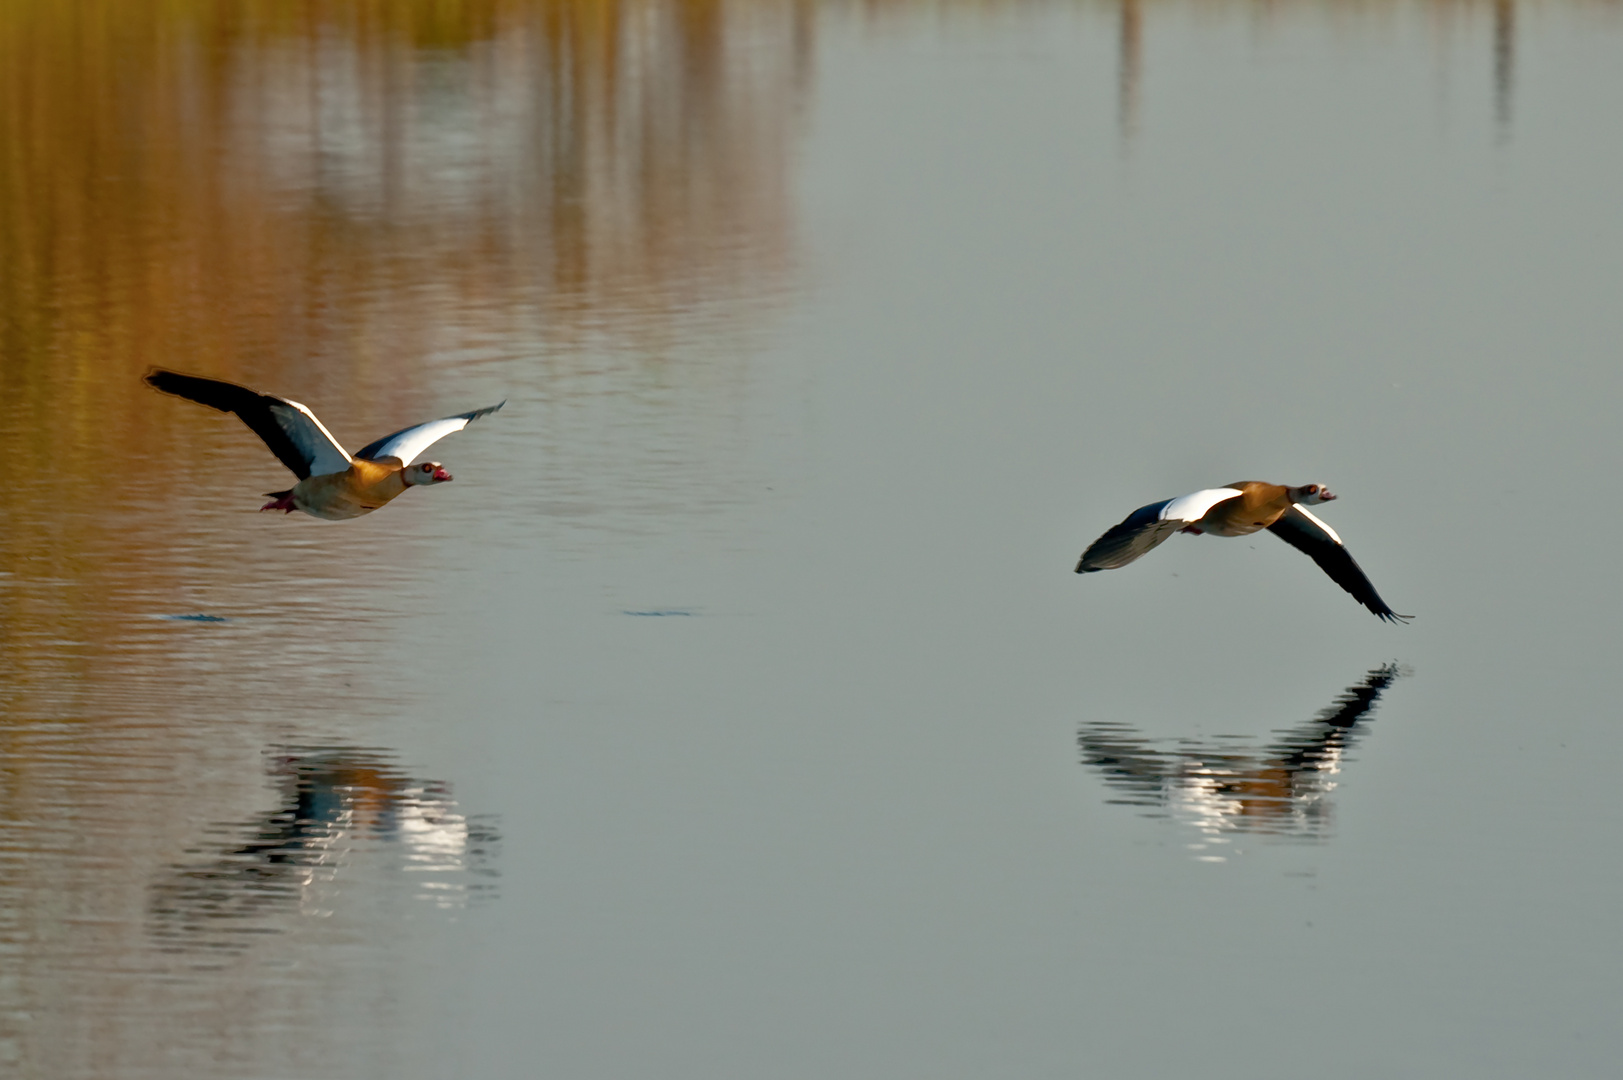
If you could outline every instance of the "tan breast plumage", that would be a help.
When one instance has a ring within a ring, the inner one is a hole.
[[[361,516],[379,508],[404,492],[407,486],[401,476],[401,467],[356,458],[346,472],[312,476],[300,482],[293,490],[293,500],[298,509],[317,517],[329,520],[342,520]]]
[[[1290,507],[1289,489],[1285,486],[1253,481],[1243,481],[1225,485],[1242,491],[1241,497],[1226,500],[1213,506],[1198,522],[1199,530],[1205,533],[1229,537],[1249,535],[1272,525]]]

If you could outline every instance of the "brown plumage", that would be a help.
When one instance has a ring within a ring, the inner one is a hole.
[[[1228,488],[1240,490],[1241,495],[1217,503],[1194,523],[1187,527],[1186,531],[1231,537],[1247,535],[1271,526],[1293,505],[1290,495],[1291,489],[1285,486],[1257,481],[1243,481],[1224,485]],[[1333,498],[1325,492],[1324,497]]]
[[[267,493],[274,501],[260,509],[301,510],[314,516],[329,520],[341,520],[360,516],[380,508],[412,486],[404,477],[410,473],[423,473],[424,466],[409,467],[355,458],[345,472],[310,476],[287,491]],[[431,475],[438,463],[426,463]],[[452,479],[447,472],[443,480]]]

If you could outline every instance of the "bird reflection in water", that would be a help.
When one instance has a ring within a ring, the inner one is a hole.
[[[1310,722],[1285,731],[1268,747],[1254,750],[1228,745],[1182,739],[1171,749],[1159,749],[1128,724],[1088,723],[1078,734],[1083,763],[1100,771],[1117,796],[1107,802],[1145,808],[1146,816],[1171,818],[1196,828],[1202,839],[1188,846],[1202,861],[1226,861],[1220,846],[1229,843],[1228,833],[1249,833],[1310,840],[1324,839],[1331,831],[1331,795],[1346,756],[1363,731],[1380,695],[1407,670],[1394,663],[1374,668]]]
[[[256,937],[290,929],[289,915],[325,916],[375,890],[413,895],[439,909],[458,909],[494,895],[499,837],[493,817],[461,815],[445,784],[405,777],[378,751],[353,748],[285,748],[269,754],[281,794],[280,806],[249,822],[216,824],[209,832],[224,839],[188,851],[198,859],[172,865],[153,882],[150,901],[151,933],[158,946],[168,949],[243,949]]]

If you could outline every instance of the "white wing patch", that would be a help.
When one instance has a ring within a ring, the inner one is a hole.
[[[1217,489],[1204,489],[1169,501],[1162,509],[1159,515],[1161,520],[1196,521],[1202,517],[1214,506],[1221,502],[1240,496],[1243,492],[1234,488],[1219,488]]]
[[[1344,546],[1343,542],[1337,533],[1329,526],[1310,512],[1306,507],[1295,503],[1295,509],[1320,529],[1332,540],[1338,545]]]
[[[311,476],[344,473],[352,465],[350,456],[312,412],[303,404],[284,399],[278,403],[267,406],[279,426],[310,464],[309,472]]]
[[[464,416],[456,416],[426,422],[397,432],[368,455],[371,460],[393,457],[398,459],[405,465],[409,465],[431,445],[447,435],[465,429],[470,419]]]

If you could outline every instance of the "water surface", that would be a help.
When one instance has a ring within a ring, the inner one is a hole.
[[[0,1063],[18,1077],[777,1077],[1610,1075],[1619,1051],[1615,759],[1617,435],[1623,14],[1615,3],[1005,4],[486,3],[21,7],[0,31],[0,522]],[[458,480],[347,524],[254,512],[287,474],[238,422],[141,386],[151,363],[235,379],[303,401],[350,447],[414,421],[508,400],[507,408],[434,448]],[[1138,505],[1242,478],[1330,485],[1342,498],[1323,512],[1410,627],[1385,626],[1274,538],[1176,537],[1132,568],[1076,578],[1076,553]]]

